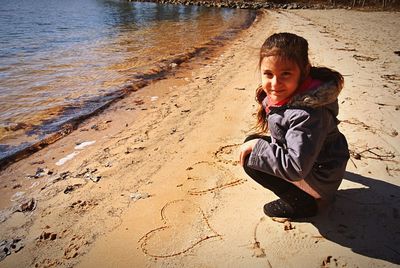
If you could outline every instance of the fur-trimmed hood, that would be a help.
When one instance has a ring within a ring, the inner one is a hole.
[[[293,106],[297,106],[314,108],[326,105],[336,101],[341,89],[335,81],[327,81],[329,82],[324,82],[316,88],[305,92],[300,94],[296,94],[289,102],[288,105]]]
[[[329,104],[335,101],[340,93],[343,87],[343,77],[337,72],[328,68],[322,67],[312,67],[310,71],[310,75],[312,79],[320,80],[322,83],[317,87],[306,90],[305,92],[294,95],[288,104],[291,106],[299,106],[315,108]]]
[[[295,94],[288,103],[287,105],[293,107],[302,107],[315,108],[325,106],[330,109],[336,116],[338,112],[338,108],[337,99],[343,87],[343,77],[337,72],[333,70],[327,68],[321,67],[313,67],[311,71],[311,75],[312,79],[320,80],[321,82],[317,87],[309,89],[304,92]]]

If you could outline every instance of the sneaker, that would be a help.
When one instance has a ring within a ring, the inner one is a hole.
[[[314,216],[318,213],[317,212],[316,204],[310,204],[310,206],[298,207],[297,205],[295,209],[292,205],[281,199],[276,200],[269,203],[265,204],[263,209],[265,214],[270,217],[273,218],[289,218],[287,219],[305,218]]]
[[[263,209],[265,214],[270,217],[272,217],[291,218],[295,213],[294,209],[287,203],[283,200],[279,199],[266,204],[265,204]]]

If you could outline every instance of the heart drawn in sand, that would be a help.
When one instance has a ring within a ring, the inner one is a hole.
[[[188,191],[189,195],[201,195],[212,192],[211,193],[230,187],[238,185],[244,183],[245,179],[239,179],[235,178],[231,172],[227,169],[213,162],[201,161],[187,168]]]
[[[206,240],[213,238],[221,237],[210,225],[206,216],[202,209],[191,201],[181,199],[168,202],[161,210],[161,218],[164,224],[163,226],[152,230],[148,232],[138,241],[143,252],[148,256],[160,258],[166,258],[180,255],[187,252]]]

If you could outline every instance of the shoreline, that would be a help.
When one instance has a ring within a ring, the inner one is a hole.
[[[29,142],[14,146],[8,152],[4,152],[0,158],[0,170],[3,170],[13,163],[19,161],[61,139],[65,137],[78,128],[87,119],[100,114],[114,103],[147,86],[155,82],[174,76],[178,72],[183,70],[178,70],[180,65],[184,63],[189,62],[197,58],[207,58],[207,54],[214,54],[224,46],[224,42],[228,42],[236,37],[240,32],[250,27],[257,16],[257,11],[253,14],[249,14],[248,18],[238,27],[229,29],[214,37],[209,41],[200,46],[194,47],[191,51],[173,56],[160,62],[146,72],[133,74],[132,78],[134,82],[104,96],[98,97],[98,100],[94,99],[86,101],[90,106],[93,103],[102,103],[100,106],[76,117],[73,117],[61,123],[56,119],[64,117],[66,113],[75,113],[69,111],[69,107],[65,107],[61,113],[55,118],[50,121],[55,121],[56,126],[56,130],[45,131],[46,134],[41,133],[42,138],[36,142],[31,143]],[[32,135],[44,128],[55,128],[48,126],[45,121],[42,125],[36,126],[32,129],[25,130]],[[79,109],[85,109],[85,103]]]
[[[367,266],[390,267],[400,263],[400,234],[396,231],[398,226],[400,199],[399,169],[400,145],[398,141],[398,95],[399,81],[396,71],[399,67],[395,44],[399,37],[395,30],[400,26],[395,13],[387,12],[374,13],[340,10],[268,11],[211,58],[183,64],[182,72],[151,84],[114,104],[101,114],[89,119],[70,135],[0,172],[1,216],[2,240],[22,239],[15,242],[17,249],[0,262],[0,267],[105,266],[134,267],[276,267]],[[255,111],[254,92],[259,80],[257,71],[258,51],[266,36],[277,31],[293,31],[309,40],[311,61],[338,70],[345,76],[345,87],[339,98],[341,130],[348,139],[352,157],[335,203],[330,209],[309,221],[277,223],[262,214],[262,205],[277,198],[246,177],[237,162],[238,149],[244,138],[252,132]],[[374,39],[365,31],[365,27],[374,32]]]
[[[278,3],[266,1],[267,2],[253,1],[242,1],[224,0],[220,1],[194,0],[127,0],[130,2],[149,2],[163,4],[170,4],[175,5],[215,7],[220,8],[247,9],[259,10],[262,9],[279,9],[285,10],[308,9],[350,9],[361,10],[378,11],[398,11],[399,7],[390,6],[386,6],[387,2],[384,2],[385,5],[365,5],[365,1],[361,6],[356,5],[355,0],[351,6],[340,3],[333,1],[329,3],[323,2],[310,2],[306,3],[302,2],[290,2]]]

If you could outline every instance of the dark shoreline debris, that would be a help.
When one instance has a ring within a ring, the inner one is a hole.
[[[99,170],[96,168],[86,168],[86,170],[77,174],[76,177],[80,177],[85,179],[89,179],[94,182],[98,182],[102,177],[101,175],[96,175],[95,173]]]
[[[6,258],[6,257],[12,253],[15,253],[21,250],[24,246],[24,245],[21,238],[13,238],[15,239],[7,240],[2,240],[0,243],[0,261],[1,261]]]
[[[65,190],[64,189],[64,194],[68,194],[73,191],[81,187],[83,184],[73,184],[75,185],[71,185],[67,186]]]
[[[25,202],[18,206],[18,209],[17,207],[16,212],[29,212],[35,210],[37,205],[37,201],[33,198],[31,198],[31,199]]]
[[[28,175],[25,177],[32,179],[36,179],[42,177],[46,175],[52,175],[54,172],[51,170],[44,168],[38,167],[34,175]]]

